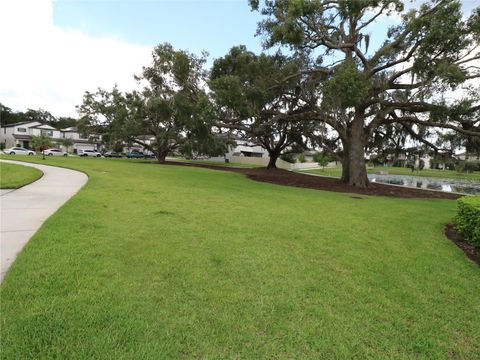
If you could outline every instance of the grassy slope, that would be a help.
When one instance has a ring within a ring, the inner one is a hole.
[[[443,170],[425,169],[420,171],[416,171],[412,172],[409,168],[389,167],[376,167],[368,169],[368,173],[376,173],[382,171],[390,173],[388,174],[401,175],[410,175],[428,177],[450,178],[457,179],[467,179],[476,181],[480,181],[480,172],[468,173],[460,173],[455,171],[449,170]],[[342,170],[340,166],[335,168],[316,169],[310,170],[305,170],[305,172],[310,172],[315,174],[327,176],[340,177]]]
[[[365,358],[478,358],[480,354],[480,269],[442,235],[442,226],[454,216],[455,202],[443,200],[408,200],[374,197],[357,200],[345,194],[285,187],[250,181],[241,175],[204,169],[143,164],[125,160],[54,158],[44,162],[85,170],[91,178],[83,190],[47,221],[21,254],[1,286],[2,358],[232,358]]]
[[[43,174],[40,170],[30,167],[6,163],[2,162],[0,165],[0,189],[16,189],[31,183],[36,180],[40,178]]]

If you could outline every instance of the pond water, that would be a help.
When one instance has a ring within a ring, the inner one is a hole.
[[[456,192],[466,194],[473,194],[480,195],[480,181],[460,179],[449,179],[430,177],[425,177],[405,175],[400,175],[368,174],[370,181],[374,182],[405,186],[433,190],[438,190],[448,192]]]

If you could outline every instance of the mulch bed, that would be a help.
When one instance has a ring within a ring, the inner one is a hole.
[[[278,169],[267,170],[266,168],[237,168],[203,164],[184,163],[167,161],[165,164],[181,166],[192,166],[211,169],[245,174],[249,178],[253,180],[258,181],[282,185],[305,188],[338,192],[361,194],[362,195],[373,195],[406,198],[456,199],[462,196],[461,195],[437,191],[433,191],[404,187],[375,183],[370,183],[369,187],[364,189],[351,186],[342,182],[338,179],[325,177],[315,176],[289,171]]]
[[[444,233],[446,237],[456,244],[466,255],[469,258],[480,266],[480,248],[472,245],[464,241],[460,235],[456,232],[453,224],[447,224],[444,229]]]

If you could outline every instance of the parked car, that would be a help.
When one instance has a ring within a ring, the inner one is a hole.
[[[105,158],[106,157],[113,158],[122,158],[122,154],[118,153],[114,151],[108,151],[104,153]]]
[[[14,155],[34,155],[36,154],[35,151],[20,147],[11,147],[13,148],[4,149],[3,151],[5,154]]]
[[[132,151],[132,152],[127,153],[127,158],[145,158],[145,156],[143,152],[136,151]]]
[[[65,152],[59,149],[57,149],[51,148],[53,149],[49,149],[45,150],[44,154],[47,156],[68,156],[68,153]]]
[[[102,155],[98,151],[94,150],[79,150],[78,153],[79,156],[84,157],[101,157]]]

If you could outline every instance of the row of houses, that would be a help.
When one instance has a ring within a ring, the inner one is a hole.
[[[101,150],[101,136],[84,135],[75,128],[71,127],[59,130],[47,124],[33,121],[34,122],[22,122],[0,126],[0,141],[2,148],[21,147],[29,149],[33,148],[32,142],[33,136],[47,136],[51,138],[52,146],[63,150],[76,153],[81,150]],[[63,143],[63,139],[72,139],[72,145],[67,148]]]

